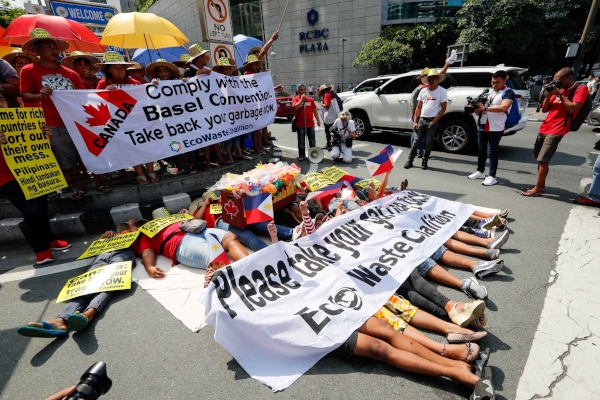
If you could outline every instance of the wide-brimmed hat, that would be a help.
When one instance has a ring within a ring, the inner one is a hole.
[[[99,69],[98,63],[100,63],[100,59],[91,55],[88,55],[80,51],[74,51],[70,53],[69,57],[65,57],[61,62],[62,65],[68,68],[73,69],[74,64],[77,59],[83,58],[87,59],[90,63],[92,67],[92,72],[94,73],[98,71]]]
[[[34,28],[30,33],[30,39],[23,44],[22,49],[25,52],[33,52],[32,48],[35,43],[41,40],[49,40],[54,41],[61,52],[67,51],[71,45],[67,41],[60,39],[52,37],[45,29],[39,28]]]
[[[191,215],[195,215],[194,214],[198,209],[202,207],[205,201],[205,199],[201,197],[194,200],[190,205],[188,209]]]
[[[103,62],[95,64],[99,66],[104,70],[106,70],[106,67],[112,65],[121,65],[130,66],[135,63],[125,61],[122,55],[115,51],[105,51],[103,58]]]
[[[420,80],[421,79],[429,73],[429,67],[428,69],[427,67],[423,69],[420,74],[416,75],[415,78]]]
[[[178,61],[174,61],[173,64],[177,66],[181,66],[186,64],[190,62],[190,55],[188,54],[182,54],[181,53],[180,58]]]
[[[439,83],[443,82],[443,81],[445,78],[445,74],[439,74],[437,70],[438,69],[430,69],[429,71],[428,69],[427,75],[422,78],[421,81],[424,84],[428,84],[428,77],[433,76],[438,76],[439,78]]]
[[[169,68],[174,77],[180,77],[180,72],[178,67],[164,59],[158,59],[158,60],[149,64],[146,68],[146,73],[152,78],[158,78],[158,75],[155,68],[162,66]]]
[[[131,66],[127,68],[128,72],[130,70],[140,70],[141,72],[142,67],[139,63],[135,62],[133,62]]]
[[[190,57],[189,62],[191,62],[198,57],[203,55],[209,53],[209,49],[204,49],[198,44],[194,44],[188,48],[189,55]]]
[[[256,47],[251,48],[247,54],[247,56],[248,56],[255,53],[256,51],[260,52],[262,48],[258,46],[254,46]]]
[[[260,63],[261,67],[264,63],[264,60],[262,60],[258,59],[258,57],[252,54],[251,54],[247,56],[246,62],[244,66],[245,70],[250,64],[255,63]]]
[[[318,97],[321,97],[323,92],[326,90],[331,89],[332,89],[332,86],[327,84],[323,84],[318,88],[317,93]]]
[[[231,59],[226,57],[222,57],[218,59],[217,63],[218,64],[213,67],[213,70],[218,71],[219,71],[224,67],[236,67],[235,63],[231,63]]]
[[[9,63],[12,63],[13,59],[17,57],[24,57],[30,60],[30,62],[36,62],[39,57],[26,53],[21,50],[21,48],[15,48],[12,52],[7,54],[3,57],[2,58]]]
[[[152,216],[153,220],[156,219],[162,218],[170,215],[167,210],[163,207],[159,208],[158,208],[152,211]]]

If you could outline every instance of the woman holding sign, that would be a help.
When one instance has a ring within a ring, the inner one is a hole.
[[[27,200],[19,184],[14,177],[5,160],[3,152],[0,152],[0,189],[6,198],[22,213],[24,220],[24,229],[30,242],[31,247],[36,254],[36,264],[43,264],[53,262],[52,250],[63,250],[68,248],[72,245],[65,241],[57,240],[54,233],[51,228],[47,209],[48,205],[48,201],[46,195]],[[7,101],[0,92],[0,109],[8,107]],[[44,127],[43,131],[49,139],[52,137],[52,132],[49,127]],[[6,144],[7,140],[3,132],[0,132],[0,145]]]

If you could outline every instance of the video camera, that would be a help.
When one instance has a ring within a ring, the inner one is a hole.
[[[551,91],[555,88],[560,89],[562,89],[562,85],[561,80],[557,79],[555,80],[553,80],[547,84],[544,88],[546,92]]]
[[[340,146],[341,146],[341,136],[339,131],[337,127],[335,125],[330,128],[330,134],[332,135],[331,140],[331,147]]]
[[[76,392],[66,399],[69,400],[76,400],[80,399],[91,400],[97,400],[102,395],[106,394],[110,389],[112,385],[112,380],[108,377],[106,369],[106,363],[102,362],[97,362],[88,369],[81,377],[80,381],[76,387]]]
[[[487,94],[489,91],[489,89],[485,89],[481,94],[474,98],[470,96],[467,97],[467,104],[464,109],[465,114],[466,113],[474,113],[476,108],[476,104],[479,103],[485,104],[487,101]]]

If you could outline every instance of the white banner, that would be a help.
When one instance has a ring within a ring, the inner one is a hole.
[[[199,298],[207,310],[207,323],[215,328],[215,340],[228,351],[251,376],[276,391],[285,389],[323,357],[341,344],[382,306],[413,270],[459,229],[462,224],[472,213],[472,209],[464,204],[441,199],[414,192],[405,191],[394,196],[386,197],[325,224],[315,233],[291,243],[280,242],[214,273],[212,282]]]
[[[51,96],[87,168],[94,173],[105,173],[169,157],[177,154],[195,150],[268,126],[273,122],[277,111],[276,100],[271,76],[269,72],[239,77],[229,77],[214,72],[210,74],[192,78],[187,81],[160,81],[158,86],[149,84],[108,91],[104,90],[55,90]]]

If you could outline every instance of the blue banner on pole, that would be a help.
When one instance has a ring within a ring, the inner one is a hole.
[[[89,24],[106,25],[110,19],[114,16],[116,12],[114,8],[110,7],[95,6],[57,1],[51,1],[50,4],[54,15],[59,16],[85,24]]]

